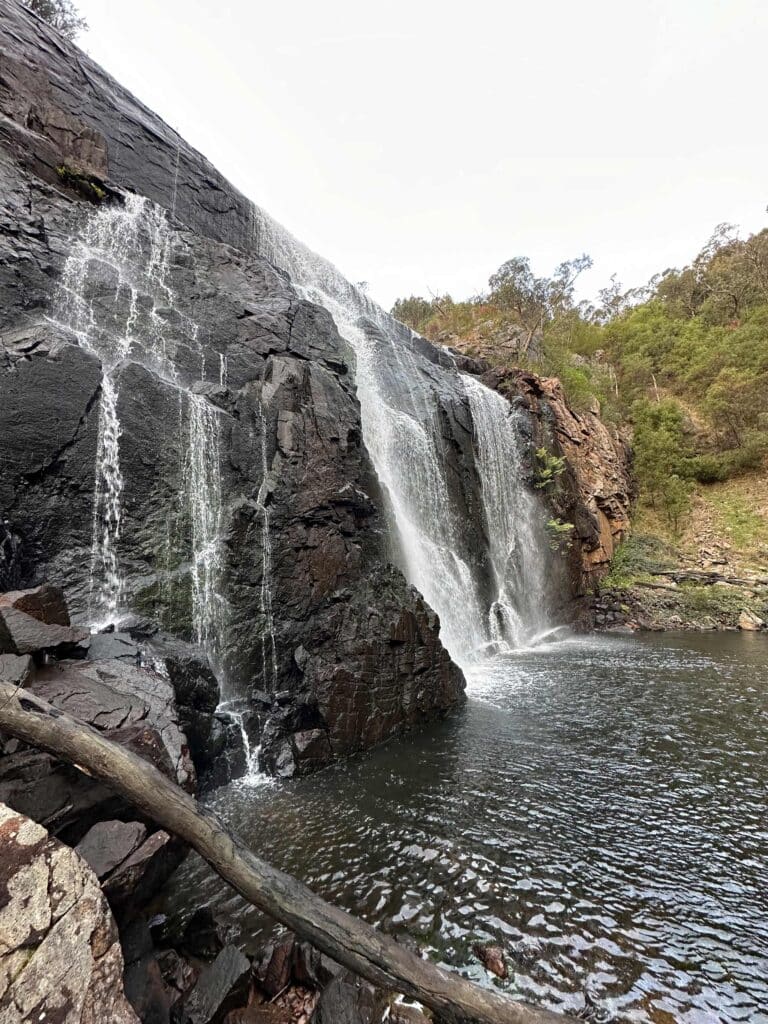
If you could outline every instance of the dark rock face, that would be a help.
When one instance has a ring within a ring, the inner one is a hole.
[[[38,670],[27,682],[27,689],[64,711],[88,723],[152,762],[162,771],[187,789],[193,789],[195,776],[185,737],[179,725],[170,684],[155,674],[119,661],[98,662],[64,661]],[[80,772],[42,752],[10,740],[4,744],[4,756],[0,757],[0,799],[22,813],[45,825],[50,831],[78,842],[96,821],[117,817],[131,818],[131,809],[109,789]]]
[[[139,848],[146,837],[147,829],[141,822],[104,821],[94,825],[75,848],[77,853],[85,860],[100,880],[105,877]]]
[[[0,607],[10,607],[22,612],[41,622],[51,625],[70,626],[70,620],[65,598],[61,589],[48,584],[44,584],[30,590],[0,593]]]
[[[89,634],[87,630],[57,625],[49,625],[14,607],[0,607],[0,653],[17,655],[53,653],[58,656],[85,654],[89,645]]]
[[[311,1020],[311,1024],[374,1024],[380,1020],[386,1005],[386,998],[384,994],[365,981],[348,974],[344,974],[337,977],[322,991]]]
[[[219,1024],[229,1010],[242,1005],[247,998],[250,985],[251,963],[235,946],[226,946],[221,951],[211,965],[204,969],[181,1009],[175,1013],[174,1018],[177,1024]]]
[[[135,309],[161,331],[172,374],[139,342],[110,370],[120,427],[121,521],[116,550],[128,623],[146,635],[161,630],[186,643],[194,641],[193,525],[188,505],[193,406],[216,421],[220,467],[222,551],[218,589],[226,599],[215,650],[217,674],[226,682],[221,696],[247,698],[252,688],[306,695],[318,708],[313,737],[291,738],[291,755],[301,772],[452,709],[463,697],[463,679],[438,640],[438,618],[390,563],[389,538],[370,460],[365,449],[348,352],[328,312],[301,299],[285,275],[259,256],[253,208],[205,160],[84,56],[11,0],[0,0],[0,278],[0,580],[17,589],[49,580],[65,589],[76,622],[86,620],[92,590],[94,485],[105,366],[71,329],[50,319],[66,257],[99,207],[87,202],[89,180],[103,184],[107,202],[121,203],[113,189],[133,190],[168,209],[164,295],[139,293]],[[193,759],[202,764],[230,726],[216,718],[211,674],[174,657],[164,659],[177,693]],[[452,485],[472,515],[476,481],[471,479],[471,426],[463,398],[446,399],[442,418],[456,468]],[[105,261],[89,261],[86,296],[97,316],[126,330],[131,302]],[[115,657],[119,638],[97,640],[95,656]],[[79,189],[55,170],[63,166],[78,174]],[[119,656],[129,670],[133,655],[129,645]],[[426,347],[436,364],[447,357]]]

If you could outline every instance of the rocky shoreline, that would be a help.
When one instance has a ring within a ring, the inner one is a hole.
[[[603,587],[591,602],[591,610],[597,630],[646,631],[691,631],[696,632],[725,631],[760,632],[768,629],[768,578],[755,573],[751,579],[734,577],[715,572],[668,570],[620,586]]]
[[[319,1024],[373,1024],[385,1018],[396,1024],[414,1024],[431,1019],[418,1008],[357,978],[309,945],[284,932],[249,956],[230,942],[231,922],[205,906],[184,921],[155,914],[152,906],[187,852],[186,847],[86,773],[12,737],[0,736],[0,894],[0,1018],[6,1024],[31,1024],[44,1017],[65,1024]],[[71,624],[63,593],[51,585],[0,594],[0,669],[3,679],[75,717],[150,762],[185,791],[195,793],[224,781],[221,764],[238,767],[236,744],[221,748],[226,717],[216,711],[217,683],[201,654],[188,645],[155,639],[143,646],[125,633],[92,634]],[[294,753],[302,744],[299,738],[275,727],[274,737],[290,737]],[[278,717],[283,728],[291,716],[286,703]],[[298,761],[296,771],[318,768]]]

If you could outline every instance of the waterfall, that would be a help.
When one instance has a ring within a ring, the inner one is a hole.
[[[505,399],[472,378],[459,374],[450,356],[436,351],[427,359],[415,334],[389,316],[322,258],[313,253],[257,207],[253,208],[253,248],[288,274],[301,296],[326,308],[354,354],[357,393],[360,404],[364,441],[387,499],[405,574],[441,617],[441,637],[453,659],[467,669],[492,652],[532,643],[547,627],[547,575],[548,547],[544,531],[545,513],[540,497],[529,490],[523,473],[521,425]],[[484,524],[472,522],[458,509],[448,476],[439,412],[441,394],[468,405],[474,428],[475,463],[481,486]],[[481,564],[470,554],[480,532],[488,534],[486,555]]]
[[[536,497],[526,484],[519,416],[503,397],[474,378],[461,374],[469,398],[476,435],[476,446],[496,597],[488,610],[488,626],[491,639],[496,645],[518,647],[530,642],[547,629],[547,592],[548,546],[543,517]]]
[[[278,668],[272,600],[271,582],[272,578],[272,552],[269,511],[266,503],[268,491],[268,466],[266,436],[267,425],[263,410],[260,404],[260,422],[261,432],[260,443],[262,478],[257,495],[256,503],[262,519],[262,571],[260,593],[260,610],[266,627],[262,645],[262,664],[263,678],[266,682],[271,677],[272,686],[276,686]]]
[[[223,514],[220,463],[220,430],[219,413],[202,395],[190,393],[188,397],[189,407],[189,429],[187,477],[187,499],[191,522],[192,544],[192,595],[193,625],[195,640],[208,654],[210,660],[220,672],[220,644],[224,623],[225,610],[221,590],[222,555],[221,538]]]
[[[241,709],[245,698],[231,691],[222,659],[222,636],[226,626],[226,602],[222,590],[224,512],[221,473],[222,412],[181,376],[179,353],[186,348],[199,363],[202,382],[206,376],[206,354],[200,340],[198,324],[183,311],[173,291],[170,269],[176,237],[164,210],[142,197],[126,193],[122,202],[103,205],[87,218],[67,257],[49,318],[56,325],[75,334],[80,345],[99,359],[102,369],[94,490],[89,620],[95,629],[118,623],[130,609],[119,546],[123,524],[124,480],[120,464],[119,388],[121,367],[128,361],[137,362],[179,394],[180,440],[186,452],[181,469],[181,504],[188,514],[191,534],[190,573],[193,638],[204,649],[219,680],[222,711],[233,718],[242,736],[249,774],[257,773],[257,751],[252,751]],[[263,585],[263,598],[273,664],[276,660],[269,579]],[[218,382],[226,387],[227,369],[225,356],[219,356]],[[258,501],[268,539],[268,513],[264,504],[263,482]],[[267,547],[264,558],[267,573],[271,563],[271,548]],[[262,459],[266,467],[266,445],[262,438]]]
[[[158,224],[163,214],[140,197],[129,195],[123,204],[105,206],[87,220],[83,231],[75,240],[66,260],[50,318],[55,324],[73,332],[81,346],[99,358],[102,368],[95,477],[89,605],[88,616],[97,629],[120,618],[124,589],[117,551],[122,519],[123,477],[121,473],[119,443],[121,431],[118,415],[118,366],[132,352],[139,318],[139,293],[159,282],[167,265],[167,254],[158,250]],[[148,219],[147,210],[152,209],[153,230],[149,234],[149,259],[138,260],[142,222]],[[111,297],[105,302],[99,286]]]

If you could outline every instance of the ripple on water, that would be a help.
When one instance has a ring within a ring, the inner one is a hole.
[[[490,984],[470,953],[474,941],[500,941],[510,953],[511,978],[503,984],[511,993],[559,1010],[584,1008],[586,999],[632,1024],[768,1022],[768,830],[766,822],[768,692],[765,681],[768,646],[764,637],[664,635],[622,639],[565,639],[498,659],[469,675],[467,709],[450,721],[294,784],[219,791],[212,800],[220,814],[266,859],[306,880],[316,891],[369,921],[416,936],[437,960]],[[237,916],[244,945],[254,944],[270,930],[270,923],[223,887],[202,862],[191,857],[176,875],[168,909],[190,912],[206,900]]]

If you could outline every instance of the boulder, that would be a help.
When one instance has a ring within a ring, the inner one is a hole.
[[[175,1024],[220,1024],[229,1011],[247,1003],[251,979],[251,963],[235,946],[225,946],[214,961],[202,971],[195,985],[174,1016]]]
[[[213,960],[227,943],[233,929],[232,922],[209,907],[203,907],[195,911],[187,923],[179,940],[179,948],[186,954],[206,960]]]
[[[290,984],[293,976],[293,957],[295,941],[293,935],[288,935],[273,943],[266,946],[259,959],[258,963],[254,965],[254,976],[261,990],[269,997],[275,997]]]
[[[159,891],[184,858],[186,851],[183,845],[163,830],[158,830],[147,839],[103,880],[102,887],[111,907],[121,914],[128,913],[145,904]]]
[[[39,669],[27,682],[28,689],[57,707],[82,720],[151,761],[177,783],[189,790],[194,788],[195,775],[184,735],[179,726],[170,685],[156,674],[120,660],[104,662],[63,661]],[[95,822],[120,818],[130,821],[136,812],[110,789],[69,765],[41,751],[16,744],[0,760],[0,799],[32,818],[73,844],[78,843]]]
[[[395,1002],[390,1009],[389,1024],[428,1024],[432,1018],[426,1016],[419,1007],[399,1002]]]
[[[0,605],[0,654],[6,653],[18,655],[33,654],[42,655],[51,653],[57,657],[63,657],[86,653],[89,643],[89,631],[81,629],[57,624],[50,625],[14,607]]]
[[[25,613],[41,622],[51,625],[70,626],[70,619],[65,597],[63,591],[58,587],[46,584],[37,587],[25,590],[7,592],[0,594],[0,607],[9,607]]]
[[[125,996],[123,986],[123,959],[114,920],[94,874],[76,853],[50,837],[42,827],[0,804],[0,889],[5,896],[0,902],[0,1019],[5,1024],[40,1024],[41,1020],[64,1024],[140,1024]]]
[[[157,962],[164,981],[170,992],[172,1006],[189,992],[195,983],[200,972],[174,949],[161,950],[157,955]]]
[[[189,643],[164,637],[153,639],[146,652],[156,666],[161,666],[173,689],[180,723],[188,740],[191,756],[205,789],[209,773],[214,773],[216,785],[224,783],[230,779],[215,762],[220,751],[216,747],[221,738],[215,729],[215,715],[220,699],[219,684],[203,650]]]
[[[126,996],[143,1024],[170,1024],[170,1009],[178,997],[177,991],[167,984],[156,955],[147,921],[142,917],[134,919],[126,926],[121,929],[120,938],[125,963],[124,976],[124,987]]]
[[[32,671],[33,665],[32,658],[28,655],[0,654],[0,680],[11,683],[18,686],[23,686]]]
[[[92,827],[76,847],[76,851],[89,865],[99,879],[105,877],[139,848],[145,839],[147,832],[146,826],[139,822],[125,822],[112,820],[98,823]]]
[[[332,981],[335,977],[344,972],[344,968],[329,957],[322,953],[308,942],[295,942],[293,949],[292,977],[297,984],[316,989],[322,989]]]
[[[108,633],[100,633],[92,635],[88,656],[90,660],[99,661],[118,659],[125,659],[138,665],[141,654],[140,649],[129,634],[118,632],[110,632]]]
[[[370,984],[346,972],[333,979],[321,992],[309,1024],[379,1024],[388,1001],[387,995]]]
[[[765,623],[754,613],[746,609],[741,612],[738,621],[739,628],[743,631],[759,631],[765,627]]]

